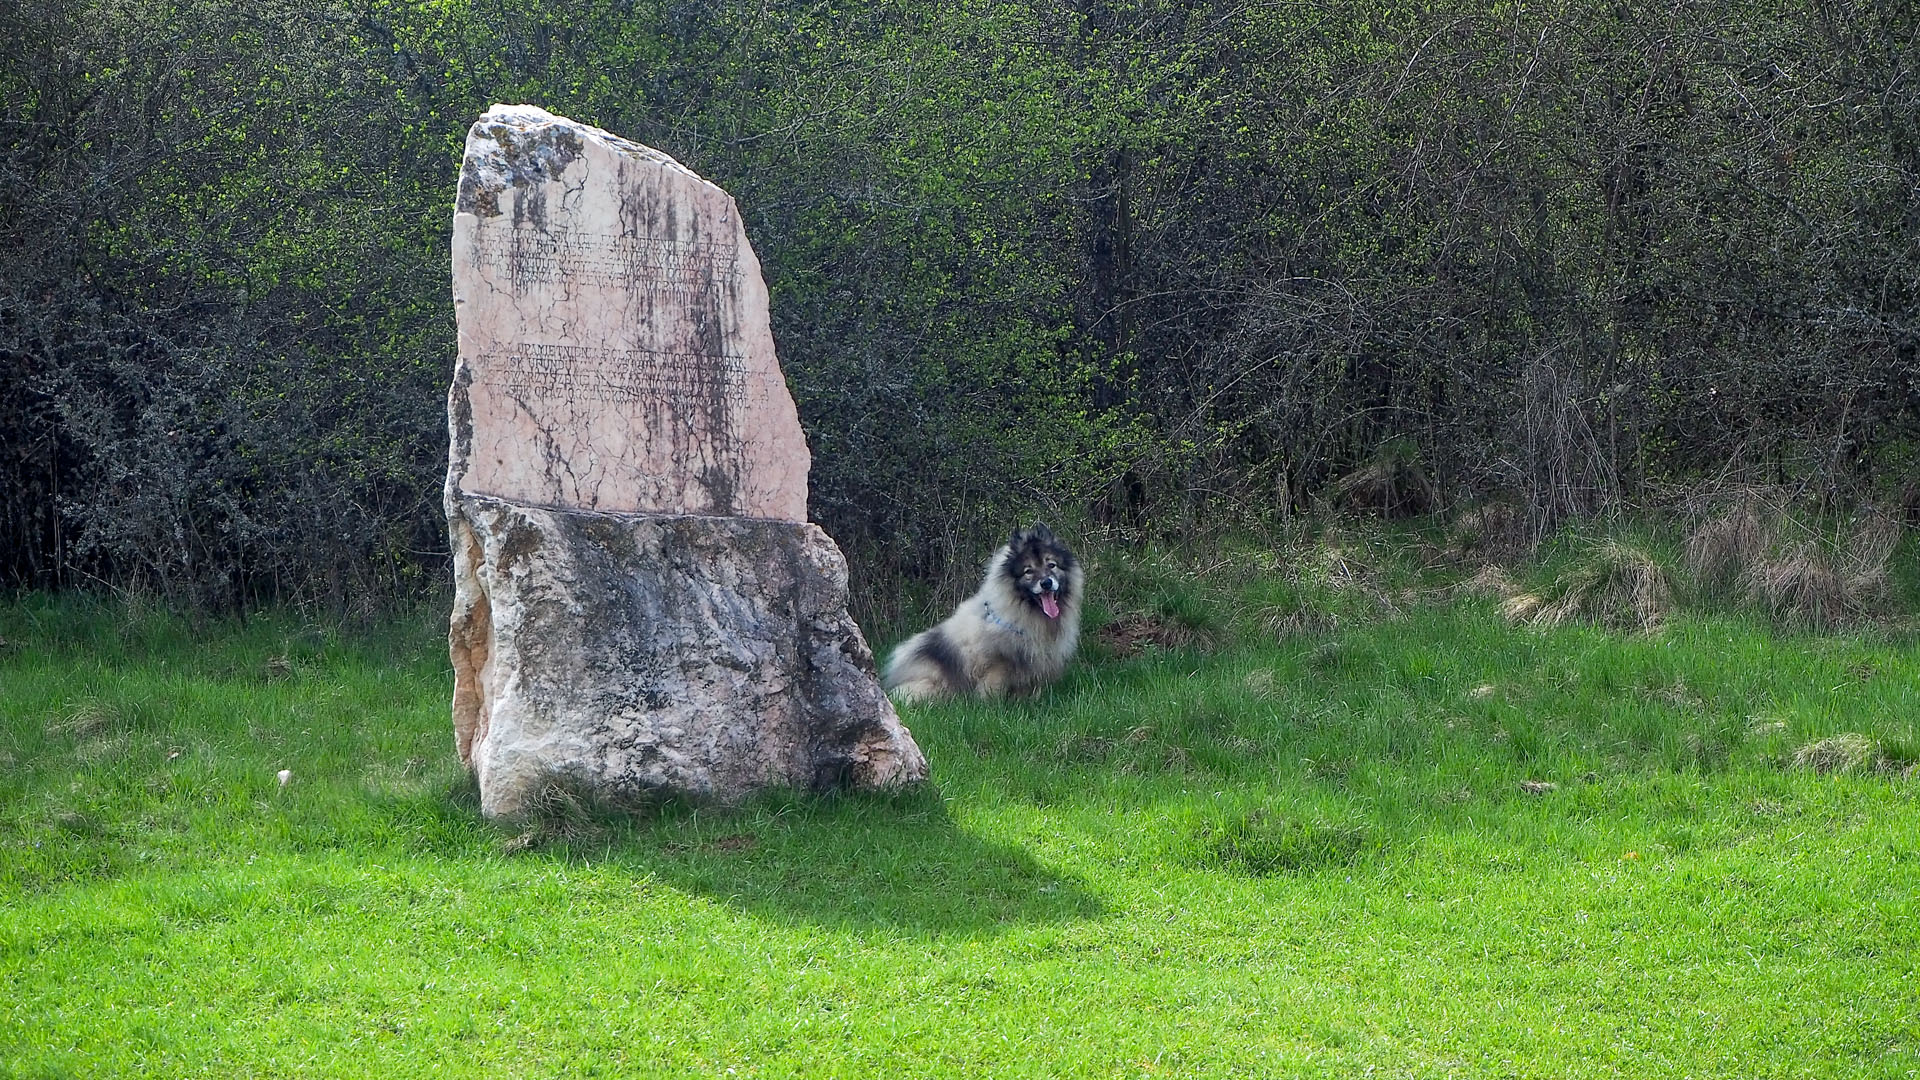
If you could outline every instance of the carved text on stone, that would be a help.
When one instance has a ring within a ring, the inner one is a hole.
[[[639,348],[619,349],[589,346],[523,343],[503,352],[486,353],[480,360],[483,370],[493,373],[501,390],[515,396],[610,404],[685,403],[710,406],[721,402],[738,406],[747,403],[746,357]]]
[[[694,241],[570,230],[518,228],[505,250],[496,250],[493,264],[518,285],[573,283],[660,295],[696,295],[737,284],[740,272],[734,244],[711,241]]]

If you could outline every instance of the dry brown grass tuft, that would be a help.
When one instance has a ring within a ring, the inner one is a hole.
[[[1520,591],[1511,576],[1500,567],[1488,564],[1482,567],[1471,576],[1454,586],[1455,593],[1470,596],[1505,599]]]
[[[1905,526],[1896,518],[1878,508],[1866,507],[1857,515],[1842,538],[1814,537],[1778,546],[1749,560],[1738,578],[1746,595],[1765,608],[1777,622],[1823,630],[1834,630],[1883,610],[1894,595],[1889,563],[1905,534]]]
[[[1520,592],[1509,596],[1501,603],[1500,610],[1502,616],[1508,620],[1515,623],[1532,622],[1546,605],[1547,601],[1543,594],[1532,592]]]
[[[1742,579],[1747,593],[1764,606],[1776,621],[1804,625],[1819,629],[1833,629],[1845,624],[1857,611],[1855,599],[1837,562],[1816,544],[1809,542],[1789,546],[1749,567]]]
[[[1530,544],[1526,516],[1513,504],[1502,502],[1489,502],[1474,506],[1462,512],[1454,521],[1451,531],[1451,546],[1457,555],[1475,555],[1498,558],[1516,555],[1526,550]]]
[[[1387,613],[1398,610],[1396,599],[1382,583],[1383,573],[1371,560],[1369,550],[1363,542],[1329,536],[1322,539],[1291,562],[1289,569],[1292,580],[1305,587],[1344,595]],[[1338,627],[1341,617],[1331,612],[1296,611],[1282,605],[1258,613],[1270,621],[1269,630],[1282,637],[1301,632],[1326,632]],[[1297,608],[1306,608],[1304,600]]]
[[[1673,600],[1667,573],[1644,549],[1618,540],[1605,540],[1595,544],[1588,556],[1566,570],[1546,590],[1514,594],[1501,605],[1502,614],[1510,620],[1541,626],[1556,626],[1575,621],[1588,621],[1612,628],[1652,632],[1662,625]]]
[[[1885,605],[1892,597],[1892,582],[1889,568],[1894,554],[1904,536],[1905,528],[1899,519],[1876,507],[1866,507],[1855,517],[1846,540],[1842,568],[1843,579],[1856,609],[1871,610]]]
[[[1847,773],[1877,768],[1882,764],[1883,756],[1877,743],[1868,736],[1858,733],[1841,733],[1802,746],[1793,753],[1792,766],[1826,774]]]
[[[1763,559],[1771,542],[1772,528],[1750,504],[1741,503],[1701,523],[1687,536],[1684,547],[1685,564],[1697,581],[1706,586],[1728,584],[1740,579],[1747,569]]]
[[[1258,614],[1261,629],[1277,640],[1285,641],[1298,636],[1329,633],[1337,629],[1339,625],[1338,617],[1330,613],[1286,607],[1276,606],[1263,609]]]
[[[523,832],[501,841],[500,850],[509,855],[550,846],[598,842],[609,833],[608,810],[583,788],[570,782],[555,778],[530,797],[518,816]]]
[[[114,704],[91,698],[75,703],[70,703],[64,716],[47,728],[51,733],[86,738],[106,733],[117,732],[125,726],[125,719],[120,709]]]
[[[1293,564],[1293,576],[1302,583],[1318,585],[1338,591],[1353,589],[1376,591],[1374,583],[1377,574],[1366,560],[1363,552],[1331,537],[1323,540]]]
[[[1392,443],[1378,451],[1373,458],[1342,477],[1333,487],[1334,499],[1348,510],[1376,513],[1388,518],[1405,518],[1431,512],[1439,503],[1438,493],[1409,443]]]

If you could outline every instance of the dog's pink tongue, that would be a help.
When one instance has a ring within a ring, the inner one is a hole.
[[[1040,596],[1041,605],[1046,616],[1050,619],[1057,619],[1060,614],[1060,609],[1054,593],[1044,591]]]

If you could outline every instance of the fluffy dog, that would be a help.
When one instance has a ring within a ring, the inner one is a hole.
[[[1017,532],[987,560],[982,587],[942,623],[907,640],[890,655],[882,683],[898,701],[909,703],[957,695],[988,697],[1032,692],[1056,679],[1076,650],[1085,574],[1074,554],[1042,523]]]

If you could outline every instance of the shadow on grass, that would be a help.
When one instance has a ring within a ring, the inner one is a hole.
[[[597,813],[542,817],[502,844],[522,857],[580,860],[625,867],[683,891],[705,896],[755,916],[832,928],[966,936],[990,935],[1014,925],[1076,921],[1101,917],[1105,907],[1084,886],[1045,867],[1023,849],[970,835],[952,820],[936,790],[897,795],[783,795],[728,812],[669,806],[644,819]]]

